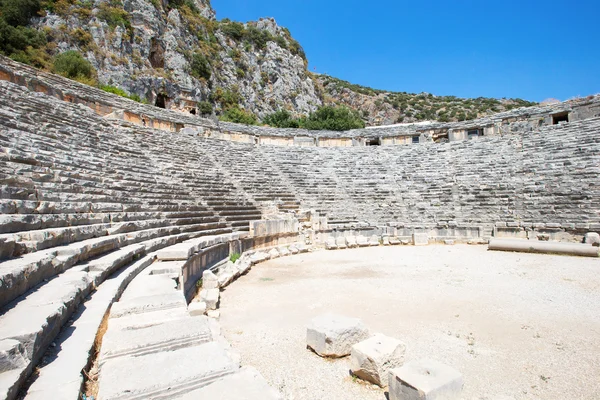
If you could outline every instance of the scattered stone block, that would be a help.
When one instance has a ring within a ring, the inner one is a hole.
[[[355,248],[358,247],[358,244],[356,240],[356,237],[352,236],[347,236],[346,239],[347,247],[351,248]]]
[[[378,246],[380,245],[379,236],[373,234],[369,240],[369,246]]]
[[[454,240],[444,240],[444,244],[449,245],[453,245],[455,244]]]
[[[239,261],[236,265],[240,275],[242,275],[246,273],[250,270],[251,266],[251,262],[248,260],[242,260],[244,261]]]
[[[421,360],[410,362],[399,368],[393,369],[389,371],[389,400],[419,400],[452,399],[459,395],[462,390],[463,384],[463,379],[462,374],[451,367],[433,360]]]
[[[413,241],[413,245],[418,246],[428,245],[429,243],[429,239],[427,234],[425,233],[414,233],[412,236]]]
[[[251,256],[250,260],[252,264],[256,264],[267,260],[269,259],[269,254],[266,253],[261,251],[258,251]]]
[[[329,250],[335,250],[338,248],[336,242],[335,238],[328,238],[326,244],[326,249]]]
[[[331,314],[326,314],[313,319],[307,329],[307,345],[319,355],[323,357],[330,357],[337,358],[346,356],[351,354],[352,346],[357,343],[368,338],[369,332],[360,319],[347,317]]]
[[[295,255],[299,253],[299,249],[294,245],[290,245],[292,246],[289,246],[289,250],[293,256],[294,255]]]
[[[335,244],[336,244],[338,249],[345,249],[347,248],[346,239],[345,237],[338,237],[337,239],[336,237]]]
[[[188,305],[188,311],[190,315],[191,316],[195,317],[196,316],[201,316],[205,314],[207,310],[207,305],[205,302],[199,301],[201,302],[193,302]]]
[[[404,364],[404,358],[406,349],[406,345],[402,342],[396,339],[380,334],[374,336],[356,344],[352,347],[351,358],[351,370],[354,375],[361,379],[375,384],[384,387],[388,385],[388,373],[390,369],[398,368]]]
[[[297,243],[296,245],[297,249],[298,247],[299,253],[304,253],[309,252],[309,247],[307,246],[303,243]]]
[[[207,310],[214,310],[217,308],[220,294],[219,289],[202,289],[200,293],[200,297],[201,301],[205,302],[207,306]]]
[[[368,242],[367,238],[361,235],[360,235],[356,237],[356,240],[359,247],[364,247],[369,246],[369,242]]]
[[[389,236],[384,236],[382,239],[382,244],[385,246],[389,246],[390,244],[390,240]]]
[[[268,253],[270,259],[274,259],[280,257],[280,255],[279,251],[275,248],[272,248]]]
[[[218,289],[219,287],[218,277],[211,271],[206,269],[203,273],[202,278],[202,288],[205,289]]]
[[[396,237],[390,237],[389,240],[390,245],[400,245],[401,243],[401,241]]]
[[[600,234],[594,232],[590,232],[585,234],[584,241],[587,244],[589,244],[593,246],[600,246]]]
[[[289,256],[291,254],[290,250],[286,247],[282,247],[278,249],[280,256],[284,257],[285,256]]]
[[[405,239],[403,240],[401,240],[401,244],[404,245],[409,245],[410,243],[410,241]]]
[[[210,318],[212,318],[218,320],[220,317],[220,311],[218,310],[210,310],[205,314]]]

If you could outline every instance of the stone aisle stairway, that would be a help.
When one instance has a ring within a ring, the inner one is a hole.
[[[98,360],[99,372],[99,399],[106,400],[184,399],[242,399],[270,400],[281,399],[280,395],[270,387],[258,372],[250,367],[240,368],[240,359],[221,335],[218,322],[203,315],[190,316],[182,290],[177,289],[177,277],[185,261],[169,261],[154,263],[133,280],[119,301],[113,305]]]

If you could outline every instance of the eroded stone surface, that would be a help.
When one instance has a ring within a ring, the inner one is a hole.
[[[462,374],[451,367],[437,361],[431,360],[421,360],[410,362],[399,368],[393,369],[389,371],[389,400],[451,400],[455,399],[460,395],[463,385],[463,381]]]
[[[351,352],[353,345],[367,338],[369,334],[368,330],[364,325],[360,319],[341,316],[333,314],[327,314],[315,318],[311,321],[307,329],[307,345],[319,355],[325,357],[330,357],[334,358],[348,356]]]
[[[388,370],[403,366],[406,347],[404,343],[396,339],[381,334],[377,334],[366,340],[360,342],[352,346],[351,357],[351,370],[353,374],[362,379],[383,387],[388,385]]]

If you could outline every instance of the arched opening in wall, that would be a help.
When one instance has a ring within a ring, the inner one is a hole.
[[[561,123],[568,123],[569,121],[569,113],[567,112],[560,112],[562,113],[553,114],[552,117],[552,123],[553,125],[557,125]]]
[[[372,139],[367,139],[366,144],[368,146],[379,146],[381,145],[381,141],[380,138],[370,138]]]
[[[162,46],[155,38],[151,38],[151,45],[149,57],[149,62],[153,68],[164,68],[164,50]]]
[[[156,98],[155,102],[155,106],[161,108],[165,109],[166,108],[166,104],[168,100],[168,98],[165,94],[161,93],[159,93]]]
[[[196,109],[194,108],[192,109],[190,109],[189,112],[190,114],[195,115],[196,115]]]

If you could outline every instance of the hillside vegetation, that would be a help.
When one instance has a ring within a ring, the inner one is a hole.
[[[532,104],[520,99],[461,99],[457,97],[382,91],[357,85],[329,76],[312,74],[307,71],[308,62],[303,48],[292,36],[289,30],[280,26],[271,18],[242,23],[227,19],[217,20],[209,0],[0,0],[0,53],[20,61],[134,100],[204,116],[215,116],[223,120],[248,124],[266,123],[273,126],[341,130],[365,126],[429,120],[459,121]]]

